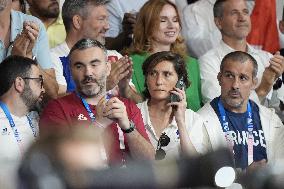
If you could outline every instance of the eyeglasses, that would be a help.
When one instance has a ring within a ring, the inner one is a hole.
[[[25,77],[22,79],[35,80],[39,80],[40,81],[40,85],[42,89],[43,87],[43,82],[44,82],[42,74],[41,76],[40,74],[38,78],[29,77]]]
[[[170,138],[164,133],[163,132],[159,139],[157,148],[155,156],[156,161],[157,160],[161,160],[165,158],[166,154],[165,150],[162,149],[162,147],[164,147],[168,145],[170,141]]]

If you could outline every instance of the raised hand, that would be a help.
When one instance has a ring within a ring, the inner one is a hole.
[[[127,56],[125,56],[121,58],[117,61],[111,63],[111,70],[110,74],[107,79],[107,90],[111,90],[112,89],[117,85],[118,85],[121,80],[125,78],[126,79],[131,78],[130,73],[130,71],[132,76],[132,63],[131,59]]]
[[[28,47],[27,48],[27,54],[30,56],[32,56],[32,50],[35,44],[39,34],[39,29],[38,25],[34,22],[30,21],[31,22],[24,22],[24,31],[26,32],[26,36],[29,38],[30,42]]]
[[[184,90],[175,87],[171,92],[173,94],[179,95],[178,96],[180,100],[179,102],[171,102],[166,105],[171,106],[172,106],[174,110],[174,115],[177,123],[184,123],[185,121],[185,113],[187,105],[186,99],[186,95]]]
[[[17,36],[13,43],[12,48],[11,54],[13,55],[17,55],[26,57],[31,58],[33,57],[32,50],[34,46],[38,36],[39,31],[39,27],[33,22],[32,22],[27,21],[23,23],[23,31],[19,34]]]
[[[123,18],[122,25],[124,34],[128,36],[128,37],[132,36],[130,35],[133,34],[133,30],[135,26],[136,22],[136,16],[138,16],[134,13],[125,13]]]

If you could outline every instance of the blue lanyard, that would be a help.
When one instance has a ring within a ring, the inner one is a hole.
[[[89,105],[85,99],[78,93],[76,93],[77,95],[81,100],[84,106],[88,113],[90,118],[91,118],[91,122],[94,123],[96,118]]]
[[[20,135],[11,115],[9,110],[6,104],[0,101],[0,105],[4,112],[6,116],[9,121],[9,123],[13,131],[15,137],[18,143],[22,142],[21,141]],[[31,118],[30,120],[29,116],[26,116],[28,120],[30,127],[33,133],[34,137],[36,137],[36,133],[35,128],[32,123]]]
[[[221,122],[222,128],[225,133],[229,131],[229,127],[225,110],[223,105],[220,99],[219,99],[218,103],[218,107],[221,118]],[[252,113],[251,106],[249,102],[248,101],[247,108],[247,126],[249,134],[252,134],[253,130],[253,126]]]
[[[88,113],[90,118],[91,118],[91,122],[94,123],[95,123],[95,120],[96,118],[89,105],[85,99],[78,93],[76,93],[77,95],[81,100],[85,108]],[[109,100],[110,99],[110,95],[108,94],[106,94],[106,100]]]
[[[247,121],[248,139],[248,143],[247,141],[248,147],[248,165],[253,162],[253,125],[252,112],[250,102],[248,102],[247,105]],[[218,103],[218,107],[221,119],[221,124],[224,134],[225,132],[225,137],[228,143],[232,144],[232,141],[229,140],[228,135],[229,127],[225,110],[223,105],[220,99],[219,99]]]

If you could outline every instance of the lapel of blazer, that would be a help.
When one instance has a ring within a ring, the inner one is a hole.
[[[271,117],[273,116],[270,111],[265,111],[265,109],[259,105],[259,112],[260,116],[261,124],[265,139],[266,143],[267,157],[269,154],[269,149],[270,149],[269,147],[271,138],[270,134],[271,126],[271,119],[272,121]]]
[[[209,103],[203,108],[206,108],[206,113],[205,126],[209,136],[213,151],[214,150],[216,150],[221,147],[227,146],[227,143],[219,120],[218,117],[213,109]]]

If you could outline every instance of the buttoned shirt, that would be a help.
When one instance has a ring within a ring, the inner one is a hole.
[[[222,40],[217,47],[209,51],[199,59],[201,79],[201,85],[203,101],[205,103],[213,99],[221,94],[221,88],[218,81],[217,76],[220,70],[221,62],[225,55],[231,52],[236,51],[229,46]],[[265,51],[259,50],[254,48],[247,43],[247,52],[255,58],[258,64],[258,68],[257,77],[260,84],[260,82],[265,68],[269,66],[269,61],[272,56],[273,55]],[[251,99],[257,102],[259,102],[257,95],[254,90],[251,95]],[[271,95],[271,91],[270,94],[266,97],[270,99]]]
[[[200,0],[192,4],[187,5],[182,12],[182,16],[183,26],[182,33],[186,41],[190,56],[198,58],[205,54],[209,50],[216,47],[221,39],[221,34],[214,21],[213,8],[214,4],[217,0]],[[254,6],[254,1],[247,1],[247,5],[250,12],[251,12]]]

